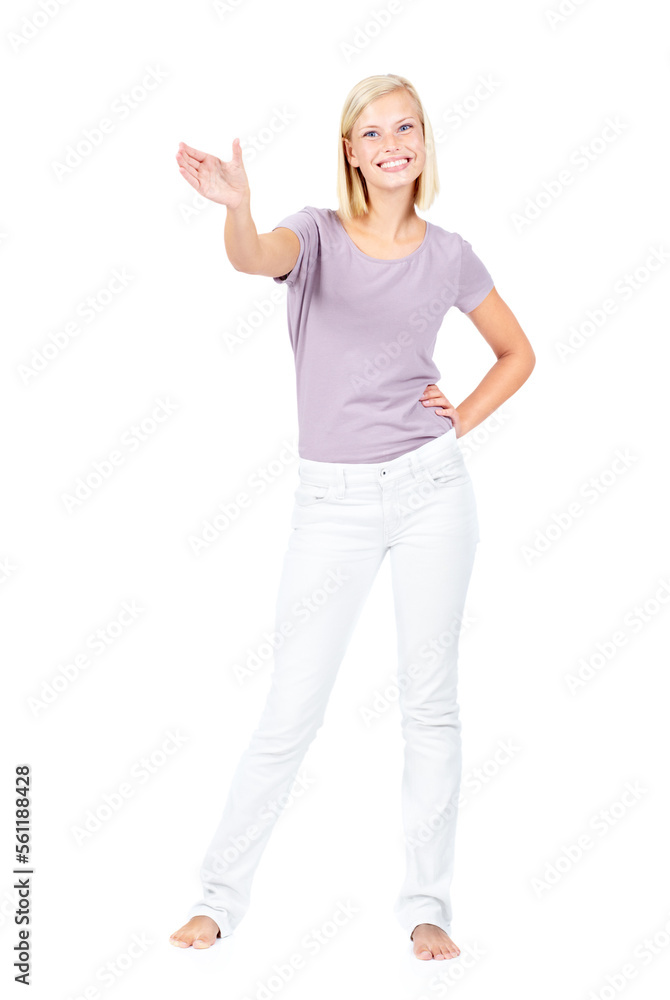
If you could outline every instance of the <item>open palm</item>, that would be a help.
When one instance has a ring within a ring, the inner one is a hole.
[[[223,161],[218,158],[180,142],[176,157],[181,174],[195,190],[204,197],[231,208],[237,208],[249,193],[249,183],[243,163],[240,141],[237,137],[233,141],[233,158],[229,161]]]

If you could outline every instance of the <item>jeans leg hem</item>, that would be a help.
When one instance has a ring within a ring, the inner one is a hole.
[[[439,916],[426,913],[414,915],[409,921],[403,921],[402,925],[411,941],[411,936],[414,930],[419,924],[426,923],[432,924],[440,928],[451,937],[451,923],[444,922]]]

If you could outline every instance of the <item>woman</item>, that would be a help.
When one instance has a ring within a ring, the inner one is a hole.
[[[286,282],[289,330],[296,363],[299,434],[299,478],[276,610],[287,640],[275,653],[270,692],[261,719],[235,773],[224,812],[201,868],[204,896],[191,910],[189,921],[169,939],[177,946],[205,948],[232,932],[248,909],[251,881],[278,814],[265,805],[289,791],[305,753],[320,726],[339,665],[381,562],[389,549],[398,641],[399,699],[405,748],[402,801],[407,871],[394,911],[420,959],[449,959],[460,953],[450,936],[452,914],[450,896],[461,767],[461,740],[457,690],[458,631],[479,535],[473,487],[456,440],[482,422],[526,381],[535,364],[534,351],[484,265],[463,237],[420,219],[415,208],[428,209],[439,189],[432,130],[416,90],[406,78],[391,74],[367,77],[351,89],[341,119],[338,182],[339,212],[307,206],[259,236],[250,213],[250,193],[238,139],[233,140],[233,160],[224,162],[181,143],[176,157],[183,176],[200,194],[228,207],[224,233],[227,256],[236,270]],[[440,375],[432,360],[437,331],[452,304],[467,314],[498,358],[477,388],[455,408],[434,383]],[[315,615],[296,621],[295,605],[320,587],[328,596]]]

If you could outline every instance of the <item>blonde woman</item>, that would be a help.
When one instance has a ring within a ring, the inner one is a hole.
[[[389,74],[364,78],[347,95],[339,127],[338,210],[306,206],[260,236],[250,213],[250,191],[238,139],[233,139],[232,160],[226,162],[181,143],[176,156],[182,175],[200,194],[227,207],[224,239],[229,260],[236,270],[286,283],[288,327],[295,356],[299,431],[298,481],[275,618],[288,638],[275,652],[270,691],[260,721],[236,769],[221,819],[201,866],[203,897],[190,909],[188,922],[169,938],[175,946],[205,948],[233,932],[248,909],[252,879],[278,815],[266,806],[289,792],[303,758],[322,723],[330,691],[367,596],[387,551],[390,555],[397,638],[399,703],[405,748],[401,796],[407,870],[393,911],[419,959],[450,959],[460,953],[451,937],[452,911],[450,896],[462,758],[457,683],[458,634],[479,535],[474,491],[457,439],[481,423],[527,380],[536,362],[532,347],[469,241],[419,217],[416,209],[429,209],[439,189],[432,129],[417,92],[405,77]],[[455,408],[435,384],[440,375],[432,359],[436,336],[447,310],[453,305],[468,315],[497,358],[473,391]],[[323,594],[318,613],[297,620],[294,610],[306,595]]]

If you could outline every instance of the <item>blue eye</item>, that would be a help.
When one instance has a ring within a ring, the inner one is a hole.
[[[403,129],[406,128],[410,129],[413,127],[411,123],[405,123],[399,128]],[[372,134],[378,134],[375,130],[371,130],[365,133],[364,133],[363,137],[366,137]]]

